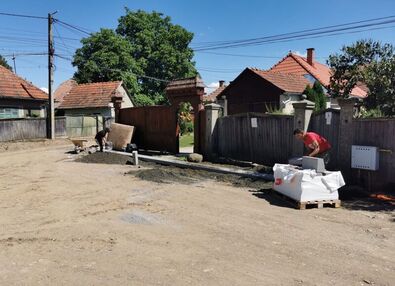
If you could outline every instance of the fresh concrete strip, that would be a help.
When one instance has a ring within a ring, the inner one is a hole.
[[[238,176],[264,180],[267,181],[273,181],[274,179],[273,174],[264,174],[256,172],[244,170],[228,168],[224,167],[216,166],[211,166],[203,164],[197,163],[193,163],[176,160],[165,158],[161,158],[144,155],[138,154],[138,159],[144,161],[156,163],[160,164],[192,169],[201,170],[218,173],[227,174],[238,175]],[[112,151],[105,151],[108,152],[128,156],[133,158],[133,154],[124,152],[116,151],[110,150]]]

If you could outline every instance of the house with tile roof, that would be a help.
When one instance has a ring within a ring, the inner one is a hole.
[[[225,97],[227,113],[229,115],[248,112],[255,112],[264,113],[268,111],[278,109],[282,109],[284,113],[291,113],[293,110],[291,103],[302,100],[303,91],[310,82],[303,76],[296,74],[290,74],[271,71],[266,71],[254,68],[247,68],[220,93],[216,96],[218,101],[222,100]]]
[[[0,65],[0,119],[11,118],[43,117],[45,117],[45,112],[48,101],[48,94],[32,84],[18,76],[6,68]]]
[[[315,60],[314,55],[314,48],[307,48],[307,57],[303,57],[295,54],[291,52],[271,68],[270,71],[295,74],[300,75],[304,77],[309,80],[312,85],[315,81],[319,81],[322,86],[326,89],[329,87],[331,74],[331,70],[328,66],[321,63]],[[362,99],[367,97],[367,89],[360,85],[357,85],[351,92],[351,96],[353,97]]]
[[[76,81],[72,79],[70,79],[63,82],[58,86],[54,92],[53,97],[54,95],[54,103],[55,109],[57,109],[65,96],[69,93],[71,89],[77,85],[78,85]]]
[[[219,80],[219,83],[217,88],[213,91],[207,95],[206,94],[203,98],[203,101],[208,103],[212,103],[217,101],[217,96],[225,89],[227,85],[226,85],[224,80]]]
[[[70,116],[85,115],[101,115],[105,117],[114,117],[115,113],[113,103],[113,98],[121,98],[122,100],[121,108],[133,107],[134,105],[131,97],[121,81],[115,81],[113,82],[102,82],[82,84],[75,84],[69,83],[69,84],[58,87],[64,89],[57,92],[56,90],[54,94],[58,94],[57,101],[58,101],[57,114],[60,115]]]
[[[246,112],[266,112],[268,107],[282,109],[283,113],[291,113],[293,110],[292,103],[302,100],[302,94],[307,85],[312,86],[316,80],[321,83],[326,93],[330,83],[331,69],[327,66],[314,60],[314,49],[307,49],[307,57],[302,57],[291,52],[271,68],[266,71],[252,68],[248,68],[241,73],[229,86],[216,95],[217,101],[227,106],[227,115]],[[363,99],[367,96],[367,90],[358,85],[351,92],[352,97]],[[328,94],[328,105],[334,108],[338,107],[335,99],[331,99]],[[225,102],[220,100],[225,97]]]

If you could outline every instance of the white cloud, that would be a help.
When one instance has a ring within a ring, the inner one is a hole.
[[[217,81],[218,82],[213,82],[207,85],[207,87],[205,89],[205,93],[209,94],[215,90],[215,89],[219,87],[219,82]]]
[[[39,88],[46,93],[48,94],[48,88],[44,87]]]
[[[298,51],[295,51],[291,52],[299,56],[303,57],[307,57],[307,52],[302,53]]]

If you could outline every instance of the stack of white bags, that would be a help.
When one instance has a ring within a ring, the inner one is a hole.
[[[295,166],[286,164],[275,164],[273,168],[275,181],[273,188],[274,190],[300,202],[314,201],[331,200],[335,200],[339,198],[338,191],[339,188],[345,185],[343,177],[340,171],[332,172],[318,173],[312,169],[300,169]]]

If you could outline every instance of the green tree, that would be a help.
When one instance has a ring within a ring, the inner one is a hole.
[[[336,97],[349,97],[353,88],[360,82],[365,83],[369,89],[368,98],[364,101],[364,105],[369,109],[379,109],[386,115],[395,115],[395,92],[394,88],[395,84],[395,60],[394,47],[390,44],[383,44],[370,40],[361,40],[350,46],[344,46],[339,54],[334,54],[329,57],[328,63],[332,69],[333,73],[331,78],[330,87],[332,94]]]
[[[182,27],[171,23],[171,18],[155,11],[150,13],[140,10],[135,12],[126,8],[126,15],[119,18],[119,26],[116,31],[131,43],[133,51],[132,55],[145,75],[167,80],[195,76],[197,72],[192,60],[193,56],[193,50],[188,47],[193,38],[193,34]],[[159,101],[163,100],[163,91],[166,86],[167,82],[141,77],[140,84],[143,94],[148,96],[155,101]]]
[[[315,110],[318,111],[322,110],[326,108],[326,103],[327,99],[322,86],[318,81],[315,81],[312,88],[310,85],[307,85],[304,91],[304,93],[307,97],[307,99],[314,102],[315,104]]]
[[[140,88],[137,82],[137,78],[136,74],[140,71],[137,66],[136,62],[132,56],[132,49],[131,44],[113,31],[109,29],[101,29],[100,32],[94,33],[89,37],[82,40],[82,47],[76,51],[72,64],[77,67],[77,71],[74,75],[75,80],[79,83],[86,83],[108,81],[123,80],[125,85],[129,92],[135,94],[140,92]]]
[[[78,49],[74,57],[73,65],[79,68],[75,75],[77,82],[91,82],[107,80],[117,80],[122,79],[131,93],[135,96],[135,101],[140,105],[161,104],[167,102],[164,94],[164,90],[169,80],[194,76],[198,73],[192,60],[193,52],[189,45],[194,35],[178,25],[172,24],[170,18],[156,12],[148,13],[140,10],[132,11],[126,8],[126,13],[118,19],[119,24],[115,32],[105,28],[82,41],[83,47]]]
[[[0,65],[10,70],[10,71],[14,70],[12,68],[8,63],[4,57],[0,55]]]

